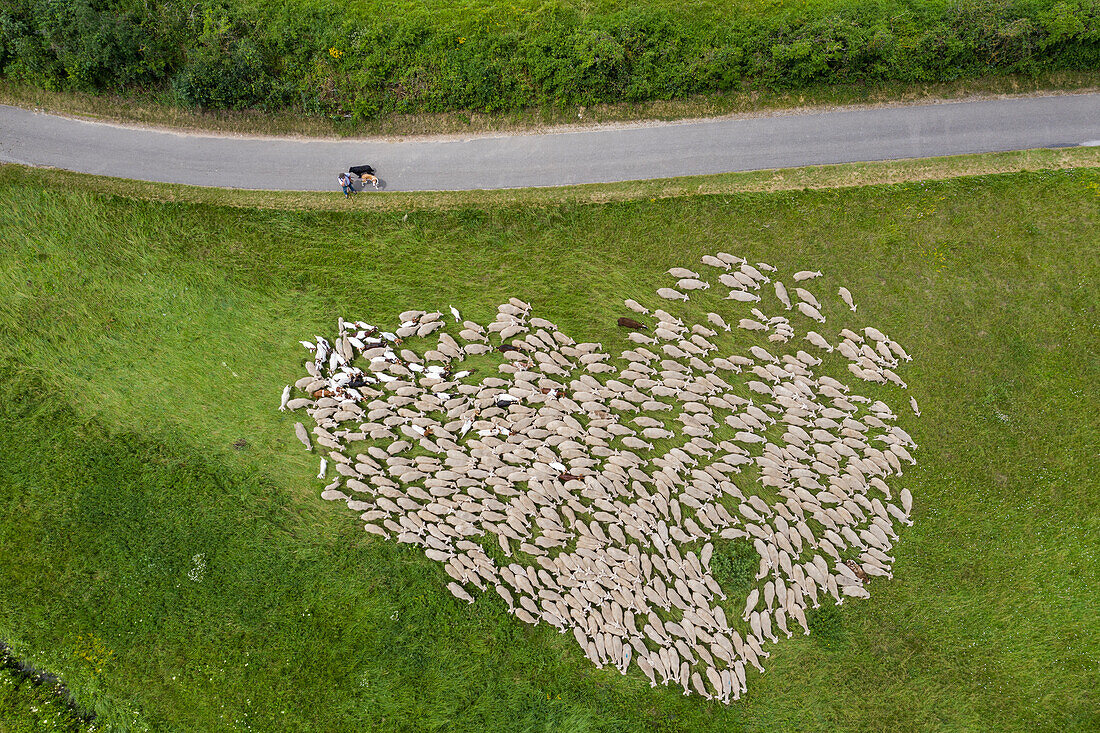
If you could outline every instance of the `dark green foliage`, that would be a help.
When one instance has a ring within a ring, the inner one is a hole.
[[[648,101],[746,89],[793,89],[833,83],[944,82],[986,74],[1095,69],[1100,67],[1100,0],[878,0],[822,0],[788,7],[766,3],[698,2],[687,8],[665,0],[641,5],[608,4],[597,10],[571,2],[558,4],[461,2],[423,8],[382,0],[357,4],[312,0],[260,3],[243,0],[14,0],[0,14],[0,75],[54,89],[171,88],[177,101],[191,107],[280,109],[368,118],[391,112],[412,113],[457,110],[499,112],[539,106]]]
[[[715,549],[710,565],[713,576],[732,598],[744,597],[756,583],[755,578],[759,565],[759,556],[750,541],[745,540],[736,541],[718,541],[715,545]]]
[[[49,88],[94,91],[153,84],[162,81],[171,68],[178,66],[183,57],[177,49],[183,44],[178,21],[180,10],[169,3],[138,0],[10,0],[0,11],[0,71],[3,75]]]

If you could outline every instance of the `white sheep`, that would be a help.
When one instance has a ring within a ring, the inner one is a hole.
[[[747,261],[743,258],[739,257],[726,252],[720,251],[716,253],[716,257],[727,264],[732,266],[741,264]]]
[[[814,331],[808,331],[804,338],[812,344],[831,353],[834,349],[823,336]]]
[[[777,299],[784,305],[787,310],[792,310],[792,304],[784,284],[780,280],[775,280],[773,284]]]
[[[670,300],[677,300],[688,301],[689,297],[685,294],[670,288],[661,288],[657,290],[657,295],[662,298]]]
[[[800,271],[793,274],[793,279],[799,282],[819,277],[823,274],[821,271]]]
[[[344,500],[368,522],[365,531],[419,546],[456,581],[449,589],[458,599],[473,601],[462,584],[493,588],[524,623],[546,622],[573,635],[594,663],[626,670],[633,656],[643,670],[726,702],[744,689],[744,663],[760,667],[763,639],[775,641],[793,617],[809,633],[802,609],[824,588],[839,602],[863,589],[847,574],[839,587],[819,554],[809,564],[795,562],[806,544],[836,559],[849,544],[864,545],[860,559],[870,573],[889,572],[891,560],[884,551],[896,538],[890,520],[907,523],[913,497],[903,491],[899,507],[864,496],[869,486],[890,494],[883,478],[898,472],[914,443],[881,401],[862,413],[856,405],[872,404],[839,381],[812,373],[822,360],[803,352],[779,358],[757,345],[749,348],[754,360],[735,354],[704,361],[721,335],[702,324],[685,323],[658,309],[655,332],[668,339],[659,355],[638,346],[617,366],[597,343],[577,344],[541,318],[528,319],[529,305],[510,300],[492,331],[531,327],[498,369],[473,381],[443,362],[463,360],[468,352],[441,332],[438,349],[377,350],[383,341],[342,320],[336,348],[347,362],[360,354],[373,364],[361,393],[343,390],[353,372],[345,366],[309,361],[311,378],[296,388],[333,395],[301,401],[317,423],[316,441],[328,447],[338,476],[322,497]],[[767,610],[751,616],[754,633],[743,641],[709,599],[723,592],[708,574],[713,544],[694,554],[682,546],[717,533],[723,538],[756,540]],[[872,340],[876,350],[854,348],[862,336],[841,332],[854,366],[883,380],[901,357],[888,340]],[[761,484],[777,489],[788,501],[773,505],[752,494],[747,499],[730,479],[746,465],[759,465]],[[506,557],[517,547],[535,563],[496,566],[471,539],[482,531],[492,532]],[[651,415],[676,409],[687,443],[649,459],[649,440],[673,439],[677,434]],[[795,336],[789,321],[752,309],[751,325],[783,339]],[[761,380],[744,383],[756,404],[717,376],[753,366]],[[747,280],[764,277],[737,257],[716,257]],[[414,329],[441,322],[439,314],[407,312]],[[641,482],[649,499],[628,499],[618,492],[632,481]],[[581,491],[593,503],[581,520],[568,499]],[[736,522],[716,499],[724,494],[743,502]],[[779,445],[770,444],[763,433],[774,423],[787,432]],[[483,339],[484,328],[467,321],[460,336]],[[723,317],[711,312],[705,321],[726,332],[732,329]],[[616,372],[621,376],[601,383],[583,371]],[[678,614],[664,624],[649,612],[659,607]],[[811,330],[805,338],[829,352],[833,346]],[[558,578],[599,578],[580,585],[558,586]],[[464,495],[461,505],[450,501],[457,481]],[[357,448],[355,441],[369,438],[387,443]],[[823,536],[811,530],[807,516],[827,529]],[[655,654],[646,645],[647,635],[661,647]],[[577,551],[551,554],[575,541]],[[754,460],[746,443],[762,444]],[[357,499],[336,490],[342,480]],[[797,288],[802,304],[819,308]],[[281,405],[295,410],[297,401],[284,398]],[[405,452],[418,442],[425,452]],[[869,515],[873,523],[856,535]]]
[[[310,440],[309,433],[306,429],[303,424],[299,422],[300,423],[295,423],[295,434],[298,439],[306,448],[308,450],[312,451],[312,445]]]
[[[808,304],[816,309],[820,310],[821,306],[815,296],[810,292],[800,287],[796,287],[795,292],[799,299]]]
[[[725,299],[728,300],[733,300],[741,302],[760,302],[760,296],[741,290],[732,290]]]
[[[817,309],[805,302],[799,302],[797,305],[799,311],[804,315],[822,323],[826,320]]]
[[[738,325],[740,328],[748,330],[767,330],[767,326],[757,321],[750,319],[739,319]]]
[[[842,299],[852,312],[856,312],[857,308],[852,295],[848,289],[843,286],[839,288],[838,293]]]
[[[731,326],[728,325],[720,315],[712,312],[708,312],[707,317],[708,321],[711,323],[727,332],[732,330]]]
[[[454,582],[452,582],[447,584],[447,588],[457,599],[465,601],[469,604],[473,604],[474,600],[461,586]]]

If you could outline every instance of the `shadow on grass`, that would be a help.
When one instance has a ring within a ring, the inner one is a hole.
[[[42,692],[41,688],[46,688],[44,696],[54,698],[62,704],[68,713],[64,722],[75,730],[79,730],[95,721],[96,717],[95,713],[84,709],[75,702],[67,686],[55,675],[47,671],[41,670],[18,658],[4,642],[0,641],[0,672],[8,672],[18,685],[28,684]]]

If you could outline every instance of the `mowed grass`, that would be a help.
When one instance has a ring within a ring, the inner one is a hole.
[[[1098,588],[1100,384],[1100,175],[1094,170],[1023,173],[893,186],[444,212],[279,212],[138,201],[52,186],[9,166],[0,171],[0,635],[34,664],[60,674],[81,704],[120,730],[669,730],[1094,730],[1100,726]],[[300,339],[331,332],[338,315],[386,324],[407,308],[457,306],[473,319],[488,319],[501,299],[519,295],[573,336],[624,345],[614,323],[626,296],[653,302],[663,271],[721,249],[790,269],[822,269],[819,295],[845,285],[856,295],[859,322],[883,328],[916,358],[903,374],[925,415],[904,424],[919,444],[918,465],[896,481],[916,496],[916,525],[901,533],[893,581],[875,581],[871,600],[823,608],[811,620],[818,633],[774,646],[766,675],[751,673],[749,697],[728,708],[590,665],[570,637],[514,620],[493,595],[467,607],[447,594],[443,570],[414,549],[369,537],[345,507],[320,501],[315,462],[293,439],[294,416],[276,412],[279,390],[302,373]]]

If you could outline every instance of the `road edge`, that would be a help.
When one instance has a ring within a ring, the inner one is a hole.
[[[255,209],[298,211],[399,212],[471,208],[534,207],[599,204],[637,200],[725,194],[767,193],[813,189],[837,189],[898,184],[1014,173],[1077,168],[1100,168],[1100,147],[1073,147],[852,163],[762,170],[686,177],[550,187],[456,191],[377,192],[345,199],[339,192],[281,191],[218,188],[154,182],[79,173],[55,168],[0,163],[0,185],[13,180],[31,181],[44,187],[87,191],[93,194],[164,203],[179,203]]]
[[[672,126],[731,120],[810,115],[819,113],[917,107],[1007,99],[1029,99],[1100,94],[1100,86],[1092,85],[1069,88],[1054,88],[1017,92],[977,92],[954,97],[933,96],[838,104],[828,103],[768,107],[704,116],[620,120],[541,125],[442,133],[384,133],[360,135],[309,135],[296,133],[268,134],[229,131],[220,129],[147,123],[120,116],[64,111],[15,102],[6,95],[0,95],[0,108],[9,107],[65,119],[117,128],[166,133],[192,137],[307,142],[404,142],[409,141],[428,142],[559,134]]]

